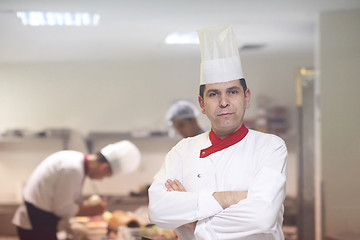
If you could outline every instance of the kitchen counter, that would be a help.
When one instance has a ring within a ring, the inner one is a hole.
[[[19,204],[13,203],[14,204],[8,203],[10,204],[0,204],[0,240],[13,240],[16,235],[16,230],[15,226],[11,223],[13,216]],[[139,196],[135,197],[129,196],[106,196],[108,204],[107,205],[109,211],[121,210],[126,211],[134,211],[139,207],[148,204],[148,198],[145,196]],[[60,224],[59,228],[62,228],[62,224]]]

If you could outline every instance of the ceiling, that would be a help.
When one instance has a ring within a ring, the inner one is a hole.
[[[222,24],[233,24],[242,54],[251,54],[255,53],[268,54],[303,52],[312,52],[314,47],[317,17],[319,12],[360,8],[360,0],[255,0],[251,1],[239,0],[100,0],[47,0],[0,0],[0,62],[5,63],[30,62],[107,61],[122,61],[179,58],[193,56],[199,57],[200,53],[198,45],[167,45],[163,42],[167,34],[174,32],[190,32],[206,26]],[[100,25],[96,27],[35,27],[23,26],[16,16],[15,11],[32,11],[83,11],[99,13],[101,17]]]

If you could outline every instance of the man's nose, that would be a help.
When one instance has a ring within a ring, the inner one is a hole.
[[[220,100],[220,108],[227,108],[225,107],[229,106],[229,100],[227,96],[226,97],[226,93],[225,95],[221,95]]]

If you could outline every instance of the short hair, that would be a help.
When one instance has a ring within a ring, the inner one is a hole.
[[[97,161],[100,163],[109,163],[107,159],[105,157],[101,152],[97,152],[96,154],[97,158]]]
[[[239,80],[244,92],[244,94],[247,89],[247,87],[246,82],[244,78],[243,78],[239,79]],[[204,97],[205,84],[201,84],[203,85],[200,85],[199,90],[199,94],[201,98],[205,98]]]

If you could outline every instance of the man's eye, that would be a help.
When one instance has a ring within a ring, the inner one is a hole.
[[[239,92],[237,90],[233,90],[229,93],[233,94],[237,94]]]
[[[208,94],[209,97],[213,97],[216,96],[216,93],[213,92]]]

